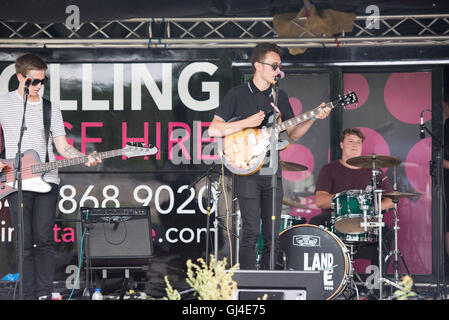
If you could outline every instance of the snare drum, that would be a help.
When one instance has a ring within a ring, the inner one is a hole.
[[[367,232],[355,233],[343,233],[336,230],[334,225],[333,223],[329,223],[326,229],[333,233],[338,237],[346,244],[351,244],[364,242],[369,243],[373,243],[378,241],[378,229],[376,228],[371,228],[367,229]]]
[[[332,198],[332,204],[333,208],[332,219],[335,230],[341,233],[350,234],[356,234],[365,233],[365,229],[361,225],[364,220],[364,211],[365,209],[367,221],[371,221],[373,218],[372,214],[373,212],[373,205],[372,196],[362,190],[349,190],[344,192],[338,193]]]
[[[332,233],[320,227],[307,224],[303,224],[287,229],[280,233],[280,248],[284,252],[286,260],[286,266],[288,270],[311,271],[323,271],[323,283],[311,284],[318,286],[323,285],[319,296],[309,298],[316,300],[326,299],[327,300],[337,297],[346,287],[349,283],[353,270],[349,252],[344,243],[336,236]]]

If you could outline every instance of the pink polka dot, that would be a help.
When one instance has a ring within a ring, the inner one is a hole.
[[[390,156],[390,150],[388,145],[383,136],[376,131],[372,129],[364,127],[358,127],[362,132],[366,136],[363,144],[362,155],[370,155],[374,153],[377,155],[381,155]]]
[[[361,74],[352,73],[344,74],[344,94],[348,93],[349,91],[353,91],[357,95],[358,101],[357,106],[353,105],[352,104],[351,109],[355,109],[359,108],[367,101],[370,91],[368,82],[365,77]]]
[[[314,166],[314,157],[311,151],[306,147],[300,144],[291,144],[288,148],[280,152],[280,159],[284,161],[292,162],[300,164],[305,165],[308,169],[304,171],[289,171],[283,170],[283,178],[284,178],[290,181],[301,181],[305,179],[313,172]]]
[[[432,202],[431,197],[423,194],[420,198],[406,199],[400,199],[398,207],[398,222],[400,229],[398,233],[398,246],[405,259],[408,266],[412,274],[432,274]]]
[[[360,274],[367,274],[367,268],[372,264],[370,260],[368,259],[363,259],[355,258],[353,263],[353,267],[356,272]]]
[[[413,73],[393,73],[386,82],[384,90],[384,96],[385,104],[390,113],[397,119],[408,124],[418,124],[420,120],[420,114],[423,109],[431,109],[431,72],[415,72]],[[432,117],[430,112],[424,112],[423,117],[426,122]]]
[[[407,178],[412,186],[417,191],[431,195],[431,178],[429,172],[429,162],[431,158],[431,137],[421,140],[412,147],[407,155],[405,163],[405,170]]]
[[[289,97],[289,101],[292,108],[293,112],[295,116],[301,114],[302,112],[302,104],[298,98],[294,97]]]

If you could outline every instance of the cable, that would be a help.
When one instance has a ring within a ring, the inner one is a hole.
[[[84,227],[84,231],[82,237],[80,247],[80,252],[78,270],[77,277],[69,297],[68,296],[68,300],[70,300],[78,283],[80,275],[81,265],[82,261],[83,247],[84,240],[87,229],[87,227]],[[86,211],[86,222],[88,218],[88,211]]]
[[[224,165],[222,161],[222,175],[221,173],[222,181],[223,191],[225,199],[226,213],[226,227],[228,240],[229,244],[230,256],[230,264],[231,268],[233,266],[232,249],[232,245],[230,237],[229,220],[229,210],[227,196],[226,187],[224,177],[225,176],[224,171]]]

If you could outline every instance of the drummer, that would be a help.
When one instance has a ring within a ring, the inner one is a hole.
[[[317,206],[322,209],[322,213],[311,218],[309,222],[311,224],[324,226],[330,221],[332,212],[331,208],[332,200],[335,194],[349,190],[366,190],[371,188],[372,173],[371,169],[356,167],[349,164],[345,161],[352,158],[361,156],[362,150],[362,145],[365,138],[362,132],[356,128],[348,128],[341,132],[340,137],[340,147],[342,150],[342,154],[341,158],[323,166],[319,173],[316,185],[315,197]],[[377,187],[382,189],[386,192],[393,192],[388,176],[384,176],[380,170],[376,178]],[[381,203],[381,210],[387,210],[393,207],[392,199],[384,198]]]

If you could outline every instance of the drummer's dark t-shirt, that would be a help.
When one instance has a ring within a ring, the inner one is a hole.
[[[354,169],[349,168],[341,164],[339,160],[336,160],[322,167],[318,176],[316,184],[316,191],[325,191],[331,194],[334,194],[350,190],[365,190],[370,183],[372,177],[372,173],[371,169],[364,168]],[[384,190],[384,192],[391,192],[393,191],[388,178],[382,174],[376,176],[376,180],[377,186]],[[330,218],[331,209],[322,210],[322,214],[326,216],[326,220]]]

